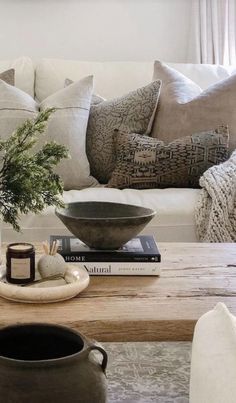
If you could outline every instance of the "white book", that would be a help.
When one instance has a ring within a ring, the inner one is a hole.
[[[87,270],[90,275],[132,275],[137,276],[141,275],[146,276],[160,276],[160,263],[156,262],[152,263],[143,262],[145,263],[137,262],[111,262],[113,263],[105,262],[86,262],[81,265]]]

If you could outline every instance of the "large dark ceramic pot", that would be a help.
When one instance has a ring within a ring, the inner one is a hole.
[[[0,402],[5,403],[42,403],[46,402],[55,403],[101,403],[106,402],[106,382],[105,371],[107,363],[107,355],[103,348],[91,342],[80,334],[65,327],[46,324],[21,324],[0,329]],[[92,350],[98,350],[102,356],[101,364],[98,357],[93,356]]]

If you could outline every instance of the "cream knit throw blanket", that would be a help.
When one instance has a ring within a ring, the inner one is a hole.
[[[206,171],[200,179],[200,185],[202,188],[200,192],[200,196],[196,208],[195,215],[197,231],[197,235],[200,241],[209,242],[236,242],[236,151],[234,151],[229,160],[219,165],[213,166]]]

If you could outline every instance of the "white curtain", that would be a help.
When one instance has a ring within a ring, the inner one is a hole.
[[[191,32],[189,42],[189,52],[188,57],[189,61],[193,63],[227,64],[236,64],[236,0],[192,0]]]

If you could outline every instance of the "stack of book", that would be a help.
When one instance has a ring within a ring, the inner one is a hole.
[[[73,236],[61,236],[51,235],[50,240],[51,245],[56,239],[58,242],[58,251],[68,263],[81,263],[90,275],[139,275],[156,276],[160,275],[160,267],[161,257],[157,245],[153,236],[140,235],[132,239],[121,248],[118,250],[100,250],[92,249]]]

